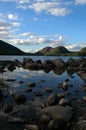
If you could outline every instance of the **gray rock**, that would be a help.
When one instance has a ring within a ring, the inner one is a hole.
[[[62,106],[70,105],[69,104],[69,103],[67,99],[63,98],[62,97],[58,104]]]
[[[58,104],[58,96],[53,94],[51,95],[47,98],[47,101],[49,105],[53,105]]]
[[[53,60],[53,62],[57,68],[62,68],[66,66],[65,62],[61,59],[59,58],[55,60]]]
[[[26,123],[25,128],[27,128],[27,130],[39,130],[38,126],[37,125],[33,125],[27,124]]]
[[[72,107],[66,106],[65,107],[57,105],[58,106],[53,106],[42,109],[41,113],[43,114],[47,114],[49,116],[53,118],[51,119],[58,120],[62,120],[64,122],[69,122],[71,119],[73,115],[73,112]]]

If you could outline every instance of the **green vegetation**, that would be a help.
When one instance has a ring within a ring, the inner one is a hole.
[[[86,56],[86,47],[81,49],[80,51],[74,52],[68,50],[64,47],[63,46],[59,46],[54,48],[50,47],[46,47],[39,51],[35,53],[26,53],[11,45],[1,40],[0,41],[0,55],[38,55],[53,56]]]

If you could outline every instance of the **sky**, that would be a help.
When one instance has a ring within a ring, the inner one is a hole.
[[[12,45],[13,45],[26,52],[35,52],[43,48],[48,46],[52,47],[63,46],[72,51],[77,51],[84,47],[86,47],[86,0],[0,0],[0,40],[3,40],[7,42]]]

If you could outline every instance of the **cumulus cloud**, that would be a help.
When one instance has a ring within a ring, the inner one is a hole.
[[[15,30],[16,32],[16,26],[17,28],[21,25],[20,24],[19,22],[7,22],[7,20],[5,18],[8,16],[3,14],[3,13],[0,13],[0,18],[1,16],[0,21],[0,39],[4,40],[7,39],[12,39],[14,36]]]
[[[9,13],[7,17],[8,17],[9,20],[18,20],[18,15],[16,14]]]
[[[56,0],[58,1],[54,0],[49,0],[51,1],[43,0],[3,0],[1,1],[8,2],[13,2],[17,3],[17,8],[26,9],[30,9],[36,12],[37,13],[45,12],[43,13],[47,14],[47,13],[52,15],[55,16],[64,16],[70,13],[72,11],[66,7],[69,5],[70,5],[71,2],[67,2]],[[11,14],[10,18],[14,17],[12,15]]]
[[[51,15],[58,16],[64,16],[71,12],[71,11],[66,8],[67,7],[62,7],[62,3],[60,2],[34,2],[36,3],[31,3],[33,4],[29,5],[29,8],[34,10],[35,12],[39,13],[43,11],[46,13],[50,13]]]
[[[86,0],[75,0],[75,3],[78,4],[86,4]]]

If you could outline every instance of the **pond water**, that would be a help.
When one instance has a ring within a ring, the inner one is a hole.
[[[26,96],[27,100],[27,101],[32,100],[35,98],[35,94],[37,93],[41,93],[42,94],[41,98],[45,100],[51,93],[47,93],[45,92],[45,88],[52,88],[52,93],[57,94],[62,93],[66,94],[69,93],[69,98],[73,97],[77,95],[78,98],[80,98],[85,94],[82,92],[82,88],[81,85],[85,83],[84,82],[77,74],[78,73],[71,73],[64,70],[60,72],[58,70],[56,71],[51,71],[48,73],[47,73],[42,70],[37,71],[33,70],[23,69],[22,67],[18,68],[18,67],[13,71],[11,72],[7,70],[2,74],[0,74],[0,79],[4,79],[2,80],[10,87],[4,88],[3,89],[5,95],[8,95],[8,98],[6,98],[7,103],[8,102],[13,102],[12,97],[11,99],[11,94],[18,93],[24,94]],[[60,58],[64,60],[64,61],[68,61],[66,60],[70,57],[66,57],[48,56],[33,56],[29,58],[33,58],[31,59],[35,60],[41,59],[43,61],[47,59],[52,60],[50,59],[55,59]],[[27,56],[0,56],[0,60],[12,60],[17,59],[21,61],[22,61],[24,57],[29,57]],[[61,85],[66,79],[70,80],[68,82],[69,86],[67,91],[64,91],[61,86]],[[31,92],[27,92],[28,88],[29,90],[28,83],[30,82],[35,82],[36,84],[36,85],[32,90]],[[13,79],[13,82],[10,80],[7,79]],[[74,59],[76,58],[78,57],[74,57]],[[21,82],[22,80],[22,84]]]

